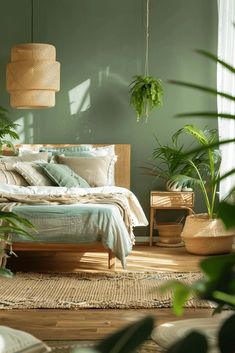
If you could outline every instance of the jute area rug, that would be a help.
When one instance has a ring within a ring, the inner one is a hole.
[[[91,273],[82,272],[78,273],[17,273],[12,279],[0,278],[0,309],[35,309],[42,308],[49,309],[53,308],[60,309],[79,309],[90,308],[115,309],[148,308],[162,308],[171,307],[172,297],[172,291],[169,291],[162,296],[157,289],[167,281],[174,279],[182,280],[189,285],[200,277],[200,273],[137,273],[133,272],[113,273]],[[193,308],[205,307],[210,308],[211,304],[205,301],[200,301],[196,299],[190,299],[185,306]]]
[[[52,352],[53,353],[75,353],[75,349],[78,348],[92,348],[99,341],[49,341],[45,341],[46,344],[51,348]],[[146,340],[142,345],[138,347],[135,353],[155,353],[162,352],[162,350],[154,341],[150,340]]]

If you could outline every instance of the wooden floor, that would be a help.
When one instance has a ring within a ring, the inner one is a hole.
[[[98,309],[66,310],[48,310],[41,309],[37,310],[4,310],[0,311],[0,324],[24,330],[44,340],[95,340],[100,339],[114,330],[147,314],[153,315],[156,319],[156,324],[160,324],[167,321],[171,321],[176,319],[169,309],[110,310]],[[107,271],[107,254],[100,253],[98,254],[91,253],[85,254],[64,254],[58,253],[40,254],[34,253],[32,254],[21,254],[18,258],[10,260],[8,265],[12,270],[29,271],[63,271],[67,272],[86,271]],[[187,254],[184,248],[163,248],[155,246],[151,247],[145,246],[135,246],[134,250],[128,258],[126,271],[173,271],[177,272],[188,271],[197,271],[199,262],[203,257]],[[211,310],[207,309],[187,309],[183,318],[194,317],[206,317],[211,314]],[[118,260],[116,268],[117,271],[123,271]]]

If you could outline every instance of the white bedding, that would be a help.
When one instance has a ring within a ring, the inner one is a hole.
[[[71,205],[25,205],[14,207],[12,211],[30,220],[35,226],[38,232],[36,237],[37,241],[45,242],[76,243],[97,241],[100,237],[104,247],[111,249],[117,257],[121,260],[123,267],[125,267],[125,258],[131,252],[133,242],[122,218],[117,206],[110,204],[89,203],[89,204],[74,203]],[[118,187],[111,186],[91,188],[73,188],[40,186],[31,186],[25,187],[9,185],[0,185],[0,193],[6,193],[14,196],[19,195],[37,195],[41,196],[54,195],[78,195],[101,194],[105,195],[110,194],[121,194],[124,196],[130,212],[133,227],[142,226],[146,226],[148,223],[139,201],[133,193],[127,189]],[[12,241],[25,241],[20,236],[14,236]]]
[[[88,188],[71,188],[61,187],[39,186],[29,186],[25,187],[12,185],[8,185],[0,184],[0,192],[6,192],[10,194],[25,195],[61,195],[81,195],[101,193],[107,194],[120,193],[126,196],[129,206],[132,217],[133,227],[142,226],[147,226],[148,222],[141,206],[136,196],[129,190],[125,188],[115,186],[111,186]]]

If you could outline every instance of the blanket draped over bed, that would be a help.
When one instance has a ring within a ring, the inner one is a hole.
[[[47,243],[92,243],[100,240],[105,248],[112,250],[117,258],[122,262],[123,267],[125,267],[126,257],[131,251],[134,240],[133,227],[140,226],[146,226],[148,222],[140,205],[135,195],[129,190],[124,188],[118,187],[76,188],[50,187],[23,187],[0,185],[0,211],[12,211],[22,217],[26,218],[33,223],[38,232],[34,237],[36,242]],[[13,250],[14,248],[14,242],[31,241],[23,238],[17,234],[12,234]]]
[[[14,207],[26,204],[27,205],[33,205],[68,204],[85,203],[109,204],[116,205],[120,212],[129,234],[131,240],[134,244],[134,237],[131,216],[130,211],[126,202],[126,198],[121,194],[111,194],[105,195],[101,193],[94,194],[80,195],[42,195],[15,195],[4,193],[0,193],[0,210],[6,212],[11,212]]]

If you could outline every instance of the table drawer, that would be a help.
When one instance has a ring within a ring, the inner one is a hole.
[[[177,208],[184,207],[193,208],[194,204],[194,193],[192,192],[151,192],[150,205],[150,206],[154,207],[165,208],[171,208],[175,207]]]

